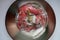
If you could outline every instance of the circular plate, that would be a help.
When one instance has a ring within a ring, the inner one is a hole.
[[[16,1],[10,6],[7,12],[6,16],[5,25],[6,23],[6,28],[8,32],[12,39],[13,38],[15,40],[16,40],[14,36],[19,32],[19,29],[17,28],[15,20],[16,14],[18,7],[19,4],[24,3],[21,1],[24,1],[24,0],[20,1]],[[54,31],[56,23],[55,15],[50,5],[45,1],[42,1],[34,0],[42,4],[46,11],[48,15],[48,26],[46,32],[42,35],[40,39],[36,39],[38,40],[42,39],[43,40],[46,39],[47,40],[50,38]],[[44,39],[43,39],[43,38],[44,38]]]

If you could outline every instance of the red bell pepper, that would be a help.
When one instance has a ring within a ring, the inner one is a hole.
[[[24,30],[29,31],[33,29],[36,29],[36,26],[28,26],[28,24],[26,23],[25,19],[26,19],[27,16],[27,10],[29,10],[30,11],[30,13],[34,14],[36,16],[36,24],[39,24],[40,23],[41,25],[44,25],[46,21],[46,19],[44,18],[44,16],[42,15],[42,10],[41,9],[38,9],[34,7],[31,5],[31,6],[27,6],[27,5],[23,6],[19,8],[19,13],[18,14],[20,15],[18,16],[18,23],[17,24],[18,24],[18,28],[21,29],[21,25],[23,25],[23,28]],[[28,27],[27,26],[28,26]]]

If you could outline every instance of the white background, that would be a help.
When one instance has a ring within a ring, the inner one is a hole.
[[[8,34],[7,33],[5,25],[5,19],[6,13],[9,7],[15,0],[0,0],[0,40],[12,40]],[[60,0],[46,0],[51,6],[53,9],[55,13],[56,17],[56,27],[54,33],[50,38],[49,40],[60,40]]]

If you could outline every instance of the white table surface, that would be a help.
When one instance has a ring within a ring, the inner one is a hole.
[[[5,25],[5,18],[7,11],[9,7],[15,0],[0,0],[0,40],[12,40],[8,34],[7,33]],[[56,19],[56,26],[55,30],[53,34],[50,38],[49,40],[60,40],[60,29],[59,31],[60,27],[60,0],[46,0],[51,6],[53,9],[55,13]]]

